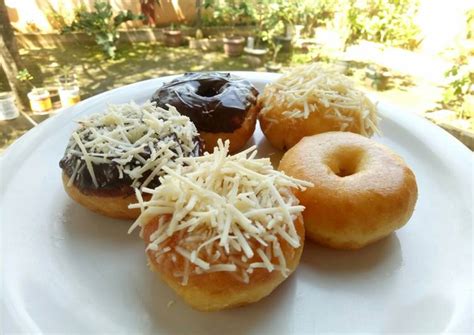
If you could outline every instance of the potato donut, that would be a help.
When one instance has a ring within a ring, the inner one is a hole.
[[[287,150],[297,143],[303,137],[330,131],[345,131],[357,133],[369,137],[377,130],[377,118],[375,105],[360,91],[354,88],[352,82],[346,77],[332,69],[316,63],[295,68],[272,83],[268,84],[258,98],[258,104],[260,109],[259,120],[263,133],[275,148],[282,150]]]
[[[417,187],[415,175],[399,156],[386,147],[357,134],[342,132],[329,132],[304,138],[284,155],[278,168],[291,176],[312,182],[314,186],[295,193],[306,208],[303,214],[307,236],[316,242],[335,248],[356,249],[381,239],[407,223],[413,213],[417,197]]]
[[[224,147],[220,140],[214,153],[195,158],[185,158],[183,168],[173,172],[166,168],[167,174],[158,188],[149,191],[152,195],[151,200],[131,206],[145,208],[131,229],[141,226],[141,235],[147,245],[146,251],[150,267],[179,295],[190,305],[198,310],[213,311],[240,306],[258,301],[269,294],[294,271],[299,263],[304,244],[304,226],[301,214],[303,210],[292,190],[312,185],[287,176],[273,169],[269,159],[252,159],[257,152],[252,148],[233,156],[227,156],[228,141]]]

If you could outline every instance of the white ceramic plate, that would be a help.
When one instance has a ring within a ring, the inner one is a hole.
[[[29,132],[4,153],[1,159],[1,261],[3,332],[86,333],[235,334],[298,334],[328,332],[472,332],[472,157],[470,151],[445,132],[419,117],[379,103],[383,136],[375,139],[386,144],[402,155],[415,172],[419,188],[419,198],[414,215],[406,226],[382,241],[357,252],[335,251],[307,243],[300,266],[294,275],[263,301],[249,306],[217,313],[196,312],[186,305],[146,267],[143,243],[136,234],[126,235],[130,222],[117,221],[91,213],[68,198],[62,187],[58,164],[74,126],[73,120],[90,113],[103,111],[107,103],[143,102],[169,77],[141,82],[100,94],[64,111]],[[276,77],[270,74],[242,72],[238,73],[252,81],[259,89]],[[273,151],[258,129],[252,141],[259,146],[262,155],[270,155]],[[279,155],[273,154],[272,158],[278,161]]]

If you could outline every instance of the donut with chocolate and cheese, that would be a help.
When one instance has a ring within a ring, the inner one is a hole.
[[[180,113],[189,117],[196,126],[205,144],[205,149],[210,152],[217,144],[217,139],[230,140],[230,153],[238,152],[254,133],[258,109],[256,104],[258,93],[257,89],[248,81],[228,73],[208,72],[210,73],[187,73],[165,84],[154,93],[151,100],[161,107],[169,105],[175,106]]]
[[[151,269],[159,273],[160,277],[189,304],[198,310],[215,311],[256,302],[269,294],[293,272],[299,263],[304,243],[304,226],[301,213],[304,209],[292,191],[298,188],[303,189],[313,184],[289,177],[273,168],[268,158],[255,159],[256,151],[254,147],[232,156],[228,156],[228,141],[224,146],[220,140],[213,153],[202,156],[180,159],[184,162],[175,171],[165,167],[167,174],[158,188],[144,190],[151,194],[151,200],[132,205],[133,208],[144,208],[143,212],[131,228],[141,227],[141,235],[147,245],[146,252]]]
[[[136,195],[141,196],[137,189],[144,187],[157,187],[160,183],[159,178],[165,174],[163,167],[175,168],[179,157],[197,156],[201,154],[202,146],[196,129],[189,118],[178,113],[174,107],[165,110],[149,102],[141,106],[134,103],[108,106],[106,113],[94,114],[79,122],[79,128],[73,132],[64,155],[59,164],[62,169],[62,178],[65,190],[71,198],[91,210],[110,217],[124,219],[135,219],[141,211],[135,209],[128,209],[128,204],[136,202]]]

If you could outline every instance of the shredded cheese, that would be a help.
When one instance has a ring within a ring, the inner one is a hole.
[[[307,119],[311,113],[319,113],[322,118],[337,119],[342,132],[352,125],[357,125],[360,129],[362,135],[369,136],[378,132],[377,126],[378,120],[375,105],[359,90],[355,88],[351,80],[334,69],[319,63],[314,63],[293,68],[289,73],[283,75],[274,82],[267,85],[259,98],[263,106],[260,112],[263,115],[273,110],[282,110],[281,115],[289,119]]]
[[[286,276],[289,272],[282,248],[282,243],[288,248],[297,248],[302,245],[294,223],[301,215],[304,208],[293,193],[293,189],[309,187],[311,183],[290,177],[279,171],[274,170],[268,158],[257,159],[255,147],[232,156],[228,156],[229,142],[223,144],[220,140],[213,153],[198,157],[184,157],[177,160],[181,163],[177,169],[163,168],[167,174],[161,180],[161,185],[154,189],[143,188],[142,191],[152,195],[150,201],[143,201],[143,197],[137,197],[139,203],[130,205],[131,208],[143,208],[142,213],[130,228],[129,233],[138,227],[144,228],[155,216],[165,213],[170,215],[161,216],[156,230],[151,234],[147,251],[168,259],[181,267],[173,274],[180,278],[183,285],[187,284],[190,276],[212,272],[234,272],[242,282],[249,283],[249,274],[259,267],[270,272],[277,270]]]
[[[95,164],[109,164],[116,167],[119,180],[128,177],[133,188],[143,188],[164,175],[164,167],[175,169],[177,165],[177,157],[192,156],[197,152],[197,141],[198,133],[194,125],[187,117],[180,114],[174,107],[170,106],[168,110],[158,107],[153,103],[147,102],[141,106],[133,103],[114,105],[109,105],[106,113],[95,114],[79,122],[79,128],[73,132],[66,154],[66,158],[75,160],[73,172],[67,185],[71,186],[84,164],[96,189],[103,186],[104,181],[99,182],[93,169]]]

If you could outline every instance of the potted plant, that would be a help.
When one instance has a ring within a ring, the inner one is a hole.
[[[282,45],[280,44],[273,44],[273,53],[272,60],[266,63],[265,66],[266,70],[269,72],[278,72],[281,70],[282,64],[278,62],[277,61],[277,56],[279,52],[282,48]]]
[[[279,35],[275,35],[274,39],[277,44],[281,45],[281,50],[286,52],[290,51],[292,47],[293,35],[293,31],[292,27],[295,21],[295,16],[298,16],[299,6],[297,2],[289,1],[280,1],[277,2],[272,14],[274,15],[276,20],[275,29],[281,30]]]
[[[222,39],[217,37],[213,36],[204,37],[203,31],[201,29],[197,29],[194,37],[188,37],[189,43],[189,48],[192,49],[198,49],[208,51],[217,51],[222,48]]]
[[[183,35],[181,30],[174,23],[173,22],[168,30],[167,28],[164,32],[164,42],[166,46],[171,47],[177,47],[181,45],[183,41]]]
[[[265,32],[267,27],[266,26],[265,8],[262,3],[255,5],[257,6],[256,25],[255,36],[249,36],[247,39],[247,45],[244,49],[245,52],[251,55],[258,56],[265,56],[268,52],[268,48],[261,45],[265,40],[266,37]]]
[[[27,69],[22,69],[18,74],[17,79],[27,84],[31,89],[31,90],[27,95],[30,102],[31,109],[33,113],[41,114],[51,111],[52,105],[50,93],[47,89],[43,88],[36,88],[31,82],[34,78],[28,71]]]
[[[72,71],[72,66],[65,66],[61,68],[61,74],[57,79],[59,87],[58,88],[58,92],[60,99],[62,107],[68,107],[74,105],[80,101],[80,96],[79,87],[75,75]]]
[[[13,94],[9,92],[4,92],[0,93],[0,121],[16,119],[19,115],[19,112],[15,104]]]
[[[243,53],[244,49],[245,38],[241,36],[235,34],[235,28],[237,21],[250,16],[250,6],[244,1],[236,1],[232,0],[230,1],[226,1],[224,6],[216,10],[221,10],[224,17],[227,17],[231,24],[231,34],[223,38],[224,47],[224,51],[227,56],[231,57],[235,57],[239,56]]]
[[[382,91],[387,89],[391,76],[391,75],[387,68],[378,66],[370,65],[366,68],[366,78],[369,78],[371,81],[371,86],[375,88],[377,90]]]
[[[203,40],[204,36],[204,35],[201,29],[197,29],[194,37],[189,37],[189,48],[192,49],[201,49],[201,45],[202,45],[201,41]]]

